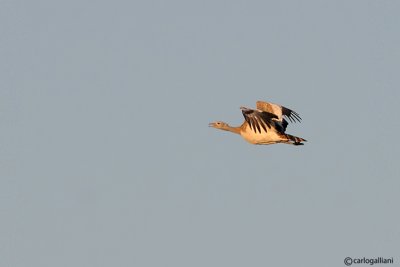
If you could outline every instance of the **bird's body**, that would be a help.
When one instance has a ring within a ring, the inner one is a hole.
[[[218,122],[210,123],[209,126],[219,129],[229,131],[240,135],[248,142],[252,144],[264,145],[282,143],[297,145],[303,145],[305,139],[287,134],[285,133],[288,122],[285,118],[289,119],[292,122],[301,120],[300,116],[295,112],[282,106],[275,104],[261,101],[257,101],[257,109],[253,110],[241,106],[242,113],[245,119],[242,125],[238,127],[230,127],[227,123],[219,121]]]
[[[240,135],[248,142],[252,144],[272,144],[277,142],[277,141],[282,139],[280,135],[276,131],[271,129],[267,131],[261,128],[261,132],[254,132],[246,122],[244,129],[241,131]],[[283,138],[284,141],[287,138]]]

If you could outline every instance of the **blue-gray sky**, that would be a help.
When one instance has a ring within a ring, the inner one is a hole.
[[[400,200],[399,131],[398,105],[400,98],[400,2],[368,0],[338,1],[78,1],[10,1],[0,1],[0,119],[1,123],[0,164],[0,266],[136,266],[145,267],[230,266],[343,266],[344,257],[394,257],[396,267],[400,261],[400,216],[398,210]],[[263,146],[249,145],[238,136],[206,127],[210,121],[221,120],[238,126],[243,120],[239,106],[253,107],[256,100],[267,100],[285,105],[301,114],[304,122],[288,126],[288,132],[310,140],[305,146],[297,147],[285,145]]]

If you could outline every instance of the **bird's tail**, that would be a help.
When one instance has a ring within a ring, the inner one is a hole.
[[[303,145],[305,144],[301,142],[306,142],[308,141],[302,138],[298,137],[288,134],[283,134],[283,136],[286,140],[288,142],[286,142],[287,144],[298,145]]]

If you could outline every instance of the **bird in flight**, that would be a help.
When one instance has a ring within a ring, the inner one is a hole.
[[[288,120],[291,122],[301,121],[299,114],[292,110],[277,104],[261,101],[256,101],[256,109],[251,109],[244,107],[240,108],[245,119],[241,126],[233,127],[224,122],[220,121],[210,123],[209,126],[218,129],[232,132],[240,135],[248,142],[252,144],[263,145],[282,143],[294,145],[303,145],[306,140],[302,138],[285,133],[288,124]]]

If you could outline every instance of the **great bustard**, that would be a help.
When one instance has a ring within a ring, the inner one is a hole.
[[[242,125],[237,127],[230,127],[227,123],[220,121],[210,123],[209,126],[219,129],[239,134],[247,141],[252,144],[264,145],[280,143],[283,143],[295,145],[303,145],[306,140],[302,138],[284,133],[288,124],[287,118],[290,122],[301,121],[299,114],[294,111],[282,106],[275,104],[261,101],[257,101],[255,110],[244,107],[241,107],[242,113],[245,119]]]

